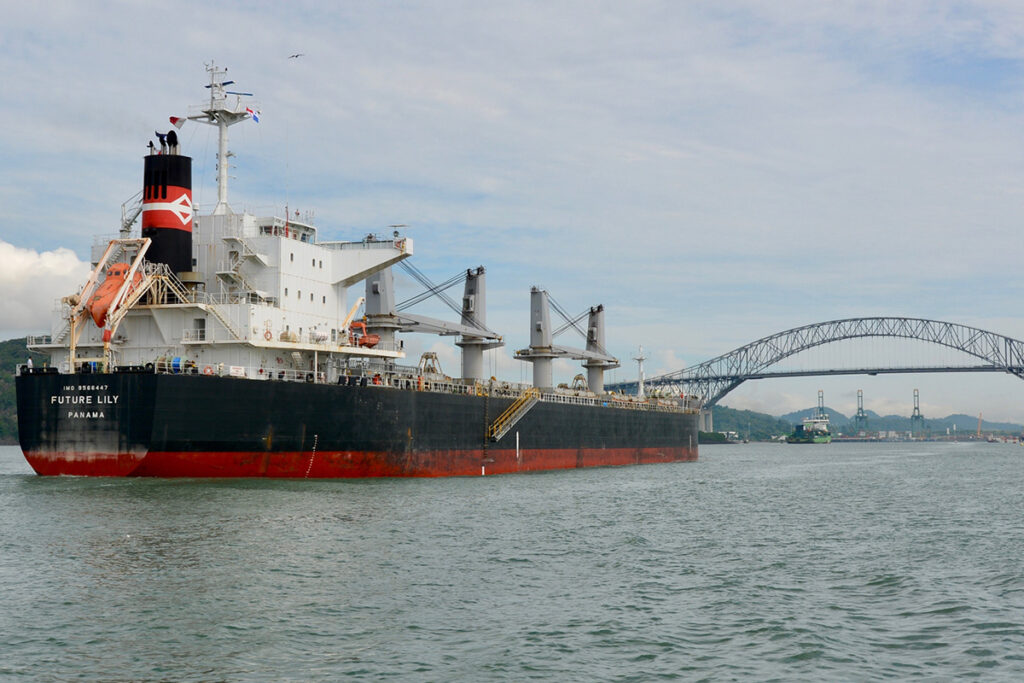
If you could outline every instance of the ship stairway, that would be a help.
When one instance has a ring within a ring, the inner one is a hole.
[[[163,285],[163,299],[160,303],[170,303],[167,296],[168,293],[172,293],[180,303],[185,303],[193,301],[194,297],[186,288],[184,284],[168,270],[167,274],[158,275],[160,283]]]
[[[64,340],[69,335],[70,331],[70,322],[66,320],[60,331],[57,335],[53,337],[51,343],[54,344],[61,344]]]
[[[121,238],[128,238],[131,232],[132,227],[140,214],[141,214],[143,202],[143,191],[141,190],[128,200],[122,204],[122,222],[120,232]]]
[[[107,259],[107,263],[117,263],[126,259],[127,255],[124,245],[119,242],[116,242]],[[131,259],[129,258],[126,260],[130,263]]]
[[[488,429],[487,436],[493,442],[498,441],[510,431],[540,400],[540,390],[536,388],[530,388],[503,412]]]
[[[231,335],[237,340],[243,340],[242,336],[227,319],[227,317],[219,310],[217,306],[211,303],[207,303],[205,304],[200,304],[200,308],[212,314]]]
[[[158,305],[173,303],[195,303],[195,298],[165,265],[159,265],[157,271],[149,275],[139,288],[132,293],[131,305],[137,302],[145,292],[152,291],[153,295],[149,302]],[[215,303],[202,303],[196,302],[200,308],[212,314],[228,333],[235,339],[242,341],[242,334],[228,321],[227,317]]]
[[[245,277],[242,272],[243,265],[251,259],[256,261],[263,266],[267,266],[269,261],[267,256],[258,252],[245,240],[238,236],[223,237],[229,248],[229,253],[233,255],[230,262],[230,267],[219,268],[216,274],[227,284],[245,292],[255,293],[262,300],[268,299],[268,293],[253,286]]]
[[[227,236],[223,238],[225,242],[238,244],[237,250],[241,261],[252,258],[259,261],[261,265],[265,266],[269,265],[269,257],[258,252],[243,238],[239,236]]]
[[[143,278],[139,285],[132,289],[123,302],[118,306],[117,311],[125,312],[141,302],[145,305],[161,305],[181,303],[191,303],[193,298],[184,285],[170,270],[167,265],[147,263],[142,271]],[[143,302],[143,297],[148,296],[147,300]],[[118,319],[123,318],[123,313]]]
[[[249,292],[253,295],[261,302],[265,301],[269,298],[269,293],[263,290],[259,290],[252,286],[240,271],[240,265],[236,264],[234,268],[230,270],[219,270],[217,274],[229,287],[233,287],[240,292],[243,298],[249,299]]]
[[[111,252],[107,262],[116,263],[124,257],[125,253],[124,247],[118,243]]]

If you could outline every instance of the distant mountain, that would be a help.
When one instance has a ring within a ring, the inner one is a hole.
[[[800,424],[804,418],[811,417],[817,414],[817,406],[810,408],[796,411],[779,416],[779,419],[787,422],[792,425]],[[831,407],[825,406],[824,409],[833,424],[840,423],[845,423],[851,419]]]
[[[975,416],[955,414],[942,418],[930,418],[926,416],[923,422],[923,428],[926,434],[940,435],[945,434],[948,428],[950,434],[955,432],[967,434],[977,433],[979,419]],[[868,432],[887,431],[906,432],[911,430],[911,418],[907,416],[890,415],[882,416],[870,410],[864,410],[868,417]],[[834,432],[849,433],[854,432],[854,421],[852,416],[848,417],[838,412],[826,407]],[[1021,424],[983,421],[981,427],[983,433],[997,432],[1015,434],[1024,433],[1024,428]],[[804,418],[812,415],[817,411],[815,407],[784,414],[779,419],[796,425]]]
[[[959,432],[976,432],[978,427],[978,417],[961,414],[954,414],[941,419],[942,422],[951,427],[951,429],[954,424]],[[1024,429],[1020,424],[996,422],[990,422],[982,420],[982,431],[996,431],[1021,433]]]

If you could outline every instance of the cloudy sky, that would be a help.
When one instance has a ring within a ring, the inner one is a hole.
[[[141,158],[155,130],[203,99],[207,61],[225,65],[240,88],[254,92],[263,119],[232,128],[232,207],[264,213],[288,207],[313,214],[325,239],[353,238],[403,222],[416,241],[416,264],[438,281],[478,264],[488,267],[489,321],[510,343],[490,366],[509,380],[530,376],[508,353],[527,344],[529,286],[543,286],[570,312],[605,303],[610,350],[626,361],[614,378],[633,379],[637,344],[644,344],[648,375],[680,369],[784,329],[843,317],[898,315],[955,321],[1023,339],[1020,227],[1024,197],[1024,7],[1012,2],[430,2],[287,2],[205,3],[63,2],[8,5],[0,32],[0,204],[0,338],[47,331],[54,299],[72,290],[83,277],[94,237],[116,233],[122,204],[141,188]],[[852,413],[857,388],[876,412],[909,414],[913,389],[919,387],[925,416],[962,412],[1024,423],[1024,382],[1007,376],[982,374],[788,380],[747,383],[724,403],[779,414],[814,403],[821,387],[830,406]],[[190,123],[180,132],[185,152],[195,157],[195,201],[210,206],[215,199],[214,136],[210,128]],[[438,348],[455,371],[458,358],[448,341],[424,338],[417,345]],[[881,343],[868,349],[880,366],[903,361]],[[851,354],[837,350],[812,362],[835,365]],[[931,352],[921,343],[904,354],[923,363]],[[563,363],[558,380],[567,381],[578,369]],[[419,291],[401,278],[399,298]]]

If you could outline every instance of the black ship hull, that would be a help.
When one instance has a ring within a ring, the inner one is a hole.
[[[514,397],[421,391],[416,387],[354,386],[139,372],[70,375],[35,371],[17,376],[19,436],[24,455],[39,475],[202,477],[305,477],[314,478],[478,475],[598,466],[696,460],[697,456],[697,415],[676,410],[641,408],[631,403],[575,400],[570,395],[537,402],[509,432],[493,442],[487,435],[488,426],[514,401]]]

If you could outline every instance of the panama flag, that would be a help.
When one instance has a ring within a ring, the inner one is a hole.
[[[248,107],[246,109],[247,114],[251,117],[254,122],[259,122],[259,116],[260,112]]]
[[[168,118],[172,124],[178,129],[181,129],[187,119],[180,117],[172,116]]]

